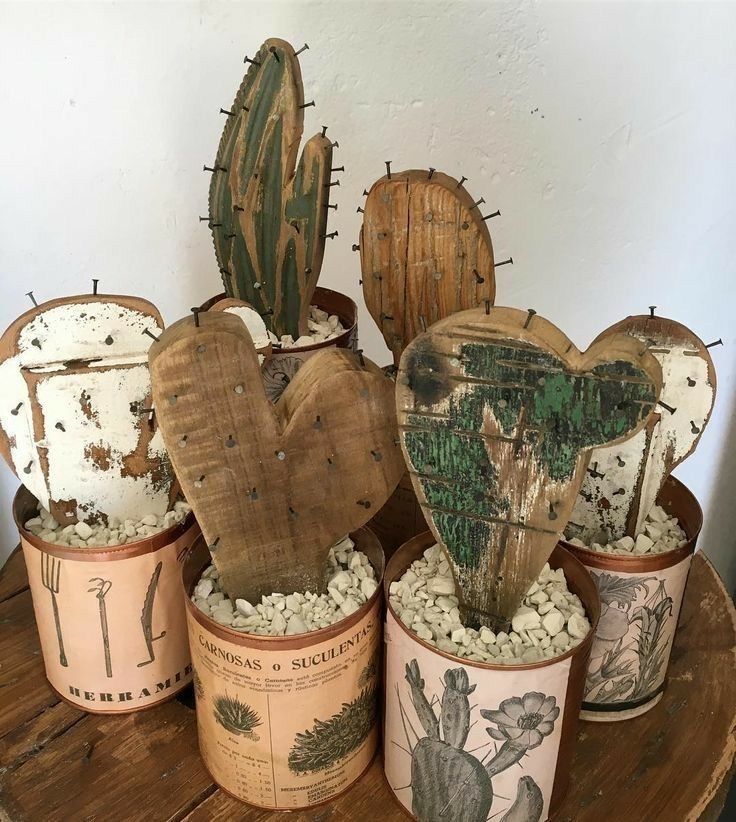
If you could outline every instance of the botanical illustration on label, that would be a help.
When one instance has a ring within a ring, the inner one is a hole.
[[[148,554],[109,560],[87,561],[55,556],[38,549],[21,538],[46,671],[50,683],[62,697],[84,709],[109,713],[128,711],[161,701],[183,687],[192,676],[181,590],[179,557],[200,532],[195,523],[176,541]]]
[[[586,681],[584,701],[621,710],[636,707],[656,695],[664,682],[691,559],[690,555],[673,567],[656,571],[651,574],[615,573],[589,568],[598,587],[602,609],[592,648]]]
[[[369,765],[377,745],[377,706],[380,644],[379,600],[359,622],[328,640],[310,645],[307,640],[301,648],[265,650],[256,637],[253,646],[231,642],[208,631],[188,612],[193,661],[200,749],[205,763],[219,785],[242,800],[264,807],[286,809],[301,808],[320,803],[347,789]]]
[[[525,671],[494,671],[466,665],[428,651],[406,635],[390,612],[387,617],[387,665],[386,682],[385,769],[388,782],[400,802],[420,820],[442,819],[451,822],[482,822],[497,817],[512,822],[538,822],[546,818],[553,786],[570,665],[569,659],[556,664]]]

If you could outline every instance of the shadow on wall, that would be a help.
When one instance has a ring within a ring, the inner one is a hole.
[[[736,413],[732,413],[725,435],[721,437],[720,459],[712,468],[714,477],[707,500],[700,501],[706,511],[702,534],[698,540],[698,548],[712,561],[732,598],[736,592],[736,504],[734,504],[734,488],[736,488],[736,450],[733,446],[736,442]],[[725,407],[733,407],[734,396],[718,398]]]

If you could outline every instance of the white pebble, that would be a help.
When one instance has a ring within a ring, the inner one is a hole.
[[[80,538],[86,540],[93,535],[93,530],[87,523],[83,522],[77,522],[74,529],[77,534]]]
[[[583,639],[587,634],[590,629],[590,624],[586,618],[576,613],[573,613],[568,620],[567,625],[568,632],[571,637],[579,639]]]

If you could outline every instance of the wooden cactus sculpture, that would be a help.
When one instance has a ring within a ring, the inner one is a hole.
[[[209,201],[209,219],[217,258],[227,295],[249,302],[264,318],[270,330],[278,336],[290,333],[295,339],[308,332],[309,306],[322,266],[329,202],[332,142],[320,133],[307,140],[297,166],[297,157],[303,130],[304,99],[299,62],[292,46],[283,40],[268,39],[251,62],[227,118],[212,171]]]
[[[475,202],[460,182],[445,174],[431,170],[410,170],[385,176],[373,184],[367,196],[360,239],[360,250],[363,290],[366,304],[393,355],[396,366],[405,347],[429,325],[458,311],[495,301],[494,257],[490,235],[486,221],[479,209],[484,200]]]
[[[342,349],[324,349],[306,361],[275,405],[266,397],[255,350],[244,322],[224,311],[200,314],[198,327],[189,317],[179,321],[165,331],[149,356],[157,418],[181,485],[199,521],[227,594],[256,601],[264,592],[323,591],[327,550],[344,534],[364,524],[392,492],[404,468],[398,444],[392,384],[377,367]]]
[[[397,385],[397,411],[403,449],[417,494],[432,532],[449,556],[467,625],[506,626],[551,553],[571,513],[593,447],[626,438],[645,425],[660,390],[661,370],[656,360],[639,341],[625,334],[610,335],[581,353],[555,326],[533,313],[507,308],[465,310],[436,324],[409,345],[402,356]]]
[[[568,536],[577,536],[588,542],[596,541],[605,543],[625,535],[634,536],[642,530],[645,519],[655,502],[663,484],[673,469],[694,451],[709,419],[715,401],[716,381],[714,366],[708,350],[702,341],[686,327],[675,321],[656,316],[631,316],[607,329],[597,339],[604,340],[610,335],[625,333],[647,345],[651,354],[660,362],[663,378],[659,403],[647,426],[626,442],[594,450],[567,529]]]
[[[173,475],[161,437],[150,419],[150,382],[146,356],[152,338],[164,329],[160,314],[152,304],[136,297],[85,295],[53,300],[34,307],[13,322],[0,339],[0,394],[5,408],[0,412],[0,450],[11,468],[45,508],[62,524],[112,517],[138,519],[145,513],[165,514],[176,490]]]

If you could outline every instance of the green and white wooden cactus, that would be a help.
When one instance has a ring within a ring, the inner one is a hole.
[[[309,138],[296,164],[303,132],[304,98],[299,61],[292,45],[280,39],[268,39],[251,61],[228,115],[212,170],[209,200],[209,218],[217,258],[227,296],[247,301],[263,316],[270,330],[278,336],[289,334],[295,338],[308,333],[309,306],[320,273],[326,237],[333,143],[321,133]]]
[[[11,324],[0,340],[0,452],[25,486],[61,525],[83,520],[94,521],[114,516],[121,520],[141,518],[142,513],[165,514],[175,491],[174,478],[161,435],[150,418],[151,392],[147,355],[152,335],[160,335],[164,324],[155,306],[136,297],[83,295],[53,300],[34,307]]]
[[[588,543],[595,542],[606,543],[626,535],[634,537],[643,530],[643,525],[665,481],[675,467],[694,451],[710,417],[716,394],[715,368],[707,347],[690,329],[675,321],[652,315],[640,315],[629,317],[604,331],[597,341],[623,333],[643,342],[662,367],[662,390],[657,408],[648,425],[631,438],[614,446],[599,448],[594,451],[566,531],[568,537],[577,537]]]
[[[496,629],[507,626],[528,589],[537,578],[568,521],[593,447],[628,438],[647,423],[660,391],[661,368],[647,346],[626,334],[610,334],[581,353],[563,333],[533,312],[491,307],[466,310],[440,321],[405,348],[397,381],[397,412],[403,450],[418,497],[431,530],[448,557],[455,578],[466,626],[484,624]]]

